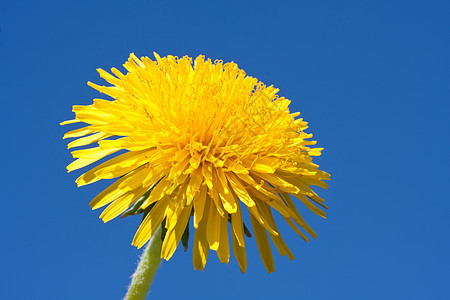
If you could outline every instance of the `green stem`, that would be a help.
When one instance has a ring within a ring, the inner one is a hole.
[[[140,259],[140,261],[136,270],[132,277],[132,280],[124,300],[144,300],[146,297],[155,274],[160,264],[161,260],[161,249],[162,245],[161,236],[161,225],[153,235],[146,247]]]

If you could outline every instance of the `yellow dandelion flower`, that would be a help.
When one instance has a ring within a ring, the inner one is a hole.
[[[76,118],[60,124],[83,122],[88,125],[64,134],[64,138],[79,138],[69,143],[68,148],[97,144],[97,146],[71,152],[76,160],[67,167],[69,172],[87,166],[109,155],[121,153],[86,172],[75,181],[79,187],[103,179],[119,178],[89,203],[95,209],[108,205],[100,217],[106,222],[129,210],[144,212],[145,216],[131,244],[142,248],[162,223],[165,231],[160,258],[170,259],[186,231],[191,216],[195,230],[193,252],[193,268],[203,270],[210,250],[215,250],[222,263],[228,263],[230,255],[229,239],[242,272],[246,270],[247,265],[244,235],[250,235],[243,222],[243,209],[247,208],[256,242],[263,262],[269,273],[274,271],[274,263],[269,241],[269,237],[281,255],[295,258],[283,240],[275,223],[272,211],[277,211],[294,231],[307,241],[307,237],[300,229],[315,237],[315,233],[306,223],[296,209],[292,195],[318,216],[325,217],[325,213],[315,204],[325,208],[324,201],[311,189],[312,185],[325,188],[330,175],[320,170],[312,161],[312,156],[319,156],[322,149],[309,147],[317,142],[307,140],[313,136],[304,132],[308,124],[297,117],[300,113],[290,113],[288,105],[291,101],[277,95],[278,89],[268,86],[249,76],[234,63],[212,62],[199,55],[194,61],[188,57],[178,58],[173,56],[161,57],[155,53],[156,61],[144,56],[139,60],[133,53],[125,64],[126,75],[112,67],[111,74],[98,68],[99,75],[112,85],[101,86],[88,82],[90,86],[114,100],[94,99],[92,106],[73,106]],[[229,238],[228,223],[231,228]]]

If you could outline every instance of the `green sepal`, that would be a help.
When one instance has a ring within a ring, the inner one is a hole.
[[[146,201],[150,194],[153,189],[154,188],[150,188],[145,194],[139,198],[136,202],[128,211],[124,212],[121,216],[121,218],[124,218],[131,215],[136,215],[141,213],[145,211],[141,208],[141,207],[145,201]]]
[[[166,222],[166,218],[165,217],[161,224],[161,240],[164,241],[165,236],[167,232],[167,228],[165,226]]]
[[[188,223],[183,234],[182,238],[182,242],[185,253],[186,252],[188,248],[189,232],[189,221]]]
[[[139,208],[142,210],[143,214],[142,222],[144,220],[148,213],[149,213],[156,203],[153,203],[151,204],[143,210],[141,209],[143,208]]]
[[[244,222],[243,227],[244,225],[244,233],[247,237],[251,238],[252,236],[251,232],[249,230],[246,226]]]
[[[244,232],[245,236],[249,237],[250,239],[252,236],[252,235],[248,228],[247,227],[243,221]],[[231,225],[231,217],[228,213],[228,221]]]

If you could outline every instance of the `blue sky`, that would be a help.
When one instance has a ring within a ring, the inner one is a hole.
[[[192,269],[192,247],[185,254],[180,246],[170,261],[163,263],[156,276],[149,299],[231,299],[425,299],[449,299],[450,269],[447,213],[450,208],[448,193],[448,119],[450,88],[450,1],[440,1],[169,1],[0,1],[0,81],[2,105],[2,171],[0,175],[3,211],[0,226],[2,235],[0,286],[4,299],[120,299],[125,293],[140,253],[130,242],[141,218],[118,219],[105,224],[98,218],[100,211],[91,211],[88,202],[108,184],[106,182],[78,189],[73,181],[81,172],[66,174],[65,167],[72,159],[62,138],[66,129],[57,124],[72,117],[71,106],[75,104],[89,105],[100,94],[86,85],[87,80],[103,84],[95,69],[121,67],[132,51],[138,56],[151,56],[154,50],[161,55],[195,56],[203,54],[210,58],[236,62],[248,74],[280,89],[280,95],[292,100],[291,111],[300,111],[314,137],[325,150],[317,162],[332,175],[329,190],[320,192],[329,206],[327,221],[306,212],[305,218],[319,235],[307,245],[288,228],[280,228],[295,257],[295,262],[275,254],[276,272],[268,275],[259,257],[254,240],[248,242],[248,272],[241,275],[235,259],[225,266],[212,254],[203,273]]]

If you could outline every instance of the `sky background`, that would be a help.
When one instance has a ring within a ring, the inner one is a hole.
[[[307,244],[285,225],[280,229],[297,260],[280,257],[273,247],[277,272],[268,275],[259,257],[254,238],[247,242],[248,270],[242,275],[234,257],[228,265],[220,264],[215,253],[211,253],[204,271],[194,271],[192,264],[192,236],[187,254],[180,246],[169,262],[164,261],[157,273],[149,299],[450,299],[450,265],[448,173],[449,168],[450,32],[450,1],[169,1],[12,1],[0,0],[0,76],[2,145],[0,178],[2,204],[0,262],[0,288],[3,299],[120,299],[125,293],[141,252],[130,244],[141,217],[114,220],[104,225],[98,217],[102,210],[92,211],[87,203],[108,184],[105,182],[77,189],[74,181],[83,171],[67,174],[65,168],[72,160],[62,136],[70,127],[58,126],[59,122],[73,117],[72,104],[88,105],[100,94],[86,85],[87,81],[105,84],[95,70],[101,68],[121,67],[132,51],[138,56],[152,56],[153,50],[162,55],[195,56],[202,54],[209,58],[235,62],[250,75],[280,89],[280,95],[292,100],[291,111],[300,111],[319,145],[326,149],[316,162],[332,175],[329,190],[317,190],[329,207],[326,220],[305,211],[304,216],[319,236]]]

